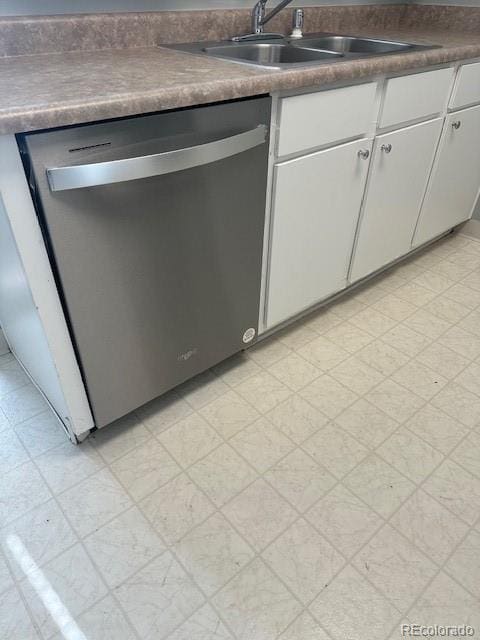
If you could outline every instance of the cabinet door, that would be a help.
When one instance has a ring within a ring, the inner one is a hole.
[[[364,139],[279,164],[275,169],[275,181],[273,204],[273,225],[271,241],[267,306],[267,325],[272,326],[297,314],[310,306],[345,287],[350,258],[369,162],[372,141]]]
[[[446,119],[439,149],[416,229],[413,245],[419,245],[437,236],[458,224],[470,218],[479,193],[480,183],[480,105],[451,114]]]
[[[371,273],[408,252],[411,246],[411,242],[441,131],[442,118],[430,121],[383,135],[376,138],[367,191],[361,218],[350,279],[355,281]]]

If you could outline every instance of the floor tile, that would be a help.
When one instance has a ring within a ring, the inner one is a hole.
[[[253,375],[260,372],[260,366],[250,357],[245,353],[239,353],[213,367],[212,371],[218,376],[228,385],[234,387],[247,379]]]
[[[452,454],[451,458],[472,474],[480,478],[480,432],[476,432],[474,431],[468,435],[466,439],[458,446]]]
[[[459,327],[480,338],[480,326],[479,328],[480,320],[480,310],[472,310],[470,314],[463,318],[458,324]]]
[[[339,347],[353,354],[372,342],[374,338],[368,333],[359,328],[349,321],[346,320],[332,328],[324,334],[326,338],[333,342]]]
[[[399,324],[382,336],[381,340],[390,346],[412,358],[428,346],[432,341],[432,339],[415,331],[404,324]]]
[[[436,567],[427,557],[415,548],[412,544],[389,525],[385,525],[359,553],[354,560],[355,567],[367,577],[381,593],[386,596],[399,611],[405,613],[436,573]]]
[[[475,255],[465,251],[460,250],[448,255],[446,258],[446,260],[473,270],[480,268],[480,256]]]
[[[416,313],[408,317],[402,324],[420,334],[424,335],[430,339],[437,339],[451,327],[451,323],[444,320],[423,309],[418,309]]]
[[[390,436],[392,432],[398,428],[398,422],[388,416],[374,405],[362,398],[361,398],[339,415],[336,419],[336,423],[353,436],[365,446],[370,449],[374,449]]]
[[[25,448],[13,429],[10,429],[0,432],[0,468],[2,473],[5,473],[30,460],[30,458]]]
[[[222,587],[248,563],[254,557],[254,551],[237,533],[223,515],[217,512],[204,522],[190,531],[175,547],[175,551],[178,557],[197,583],[208,596],[212,595]]]
[[[432,270],[425,270],[422,274],[417,276],[412,282],[415,284],[419,285],[437,293],[442,293],[453,285],[455,281],[445,275],[441,274],[433,267]]]
[[[242,456],[247,459],[250,463],[259,473],[263,473],[294,448],[294,443],[285,436],[266,418],[263,417],[258,420],[231,438],[230,443],[235,450]]]
[[[83,614],[78,617],[78,626],[85,637],[89,640],[136,640],[136,636],[116,602],[111,596],[107,596]],[[65,635],[59,632],[51,640],[65,640]]]
[[[465,534],[468,528],[463,522],[423,491],[419,490],[412,495],[393,516],[391,522],[400,532],[437,564],[442,564]]]
[[[141,509],[153,526],[169,544],[174,544],[192,528],[207,518],[215,510],[212,504],[207,498],[184,473],[183,474],[175,478],[146,498],[140,504]]]
[[[51,493],[35,467],[30,461],[5,473],[0,473],[0,525],[6,525],[35,507],[47,501],[51,498]]]
[[[262,555],[274,572],[281,577],[293,592],[304,604],[308,604],[324,587],[343,566],[345,562],[342,557],[325,538],[320,535],[317,530],[304,520],[300,519],[291,526],[264,551]]]
[[[48,407],[42,396],[32,384],[28,384],[3,395],[0,399],[0,407],[10,422],[14,425],[29,419],[38,414],[46,410]]]
[[[275,640],[301,611],[301,605],[288,591],[280,581],[260,559],[256,559],[217,594],[212,601],[214,605],[233,631],[238,640]]]
[[[175,390],[193,409],[197,410],[204,406],[230,389],[222,380],[217,377],[210,371],[206,371],[189,380]]]
[[[366,305],[361,302],[355,297],[354,293],[350,293],[341,298],[335,302],[332,306],[332,311],[344,320],[350,318],[357,313],[365,309]]]
[[[455,382],[461,385],[466,389],[471,392],[477,395],[480,395],[480,364],[473,362],[468,365],[457,377]]]
[[[321,335],[325,333],[342,322],[342,318],[338,315],[334,311],[336,305],[333,304],[317,310],[305,317],[305,322],[307,326]]]
[[[49,501],[35,508],[0,530],[0,540],[5,556],[9,558],[11,566],[18,580],[23,577],[25,568],[20,566],[16,557],[11,552],[12,536],[16,536],[22,543],[37,566],[41,567],[45,564],[77,542],[77,537],[54,499]]]
[[[285,499],[289,501],[298,511],[303,512],[327,492],[336,482],[335,478],[323,467],[319,465],[301,449],[296,449],[276,464],[264,476]]]
[[[314,433],[327,424],[328,418],[312,405],[298,395],[293,395],[265,415],[274,425],[279,430],[285,435],[298,444],[301,443]]]
[[[459,420],[468,427],[473,427],[480,422],[480,397],[467,390],[462,386],[453,381],[446,385],[432,400],[432,404],[449,415]]]
[[[447,379],[452,379],[456,376],[469,364],[469,360],[463,356],[453,351],[439,342],[434,342],[423,351],[417,355],[416,360]]]
[[[20,365],[14,360],[11,361],[0,368],[0,398],[1,398],[10,392],[30,384],[29,378],[27,376]]]
[[[381,525],[383,521],[374,511],[342,485],[337,485],[330,493],[318,501],[304,516],[347,558],[352,558]]]
[[[168,636],[168,640],[233,640],[233,637],[220,619],[218,615],[210,605],[206,604],[197,611],[184,623],[171,634]]]
[[[233,390],[224,394],[217,399],[203,407],[199,412],[216,430],[220,435],[227,439],[229,438],[248,425],[255,421],[260,415],[257,410]]]
[[[354,356],[352,356],[330,371],[330,375],[343,385],[360,395],[367,393],[371,389],[382,381],[384,377],[381,373],[358,358]]]
[[[313,340],[317,337],[317,332],[301,321],[291,325],[277,334],[279,340],[289,348],[295,350],[299,349]]]
[[[275,337],[271,337],[261,341],[252,347],[248,349],[247,354],[253,361],[261,367],[267,368],[280,359],[291,353],[291,349]]]
[[[375,340],[357,353],[357,357],[367,364],[386,376],[390,375],[409,360],[410,357],[381,340]]]
[[[157,434],[168,428],[178,421],[185,418],[193,412],[192,408],[176,391],[172,391],[139,408],[135,412],[146,426],[152,433]]]
[[[457,325],[452,327],[439,338],[439,342],[443,345],[449,348],[455,352],[471,360],[477,358],[480,354],[480,339],[474,336]]]
[[[223,513],[252,546],[258,551],[264,548],[296,519],[296,514],[286,501],[282,498],[263,480],[259,479],[237,496],[222,509]]]
[[[116,477],[134,500],[140,500],[153,491],[162,486],[181,471],[180,467],[160,443],[153,439],[131,451],[111,464],[111,469]]]
[[[451,323],[457,323],[469,313],[469,308],[449,298],[445,295],[441,295],[434,299],[424,307],[425,310],[441,319]]]
[[[162,432],[158,437],[161,442],[172,456],[183,468],[187,468],[192,464],[206,455],[223,442],[215,430],[210,426],[204,418],[197,413],[195,413],[179,421],[167,430]]]
[[[61,445],[50,450],[36,458],[36,463],[47,483],[55,494],[67,489],[76,483],[88,477],[102,468],[105,464],[103,460],[100,456],[87,441],[78,446],[73,445],[71,442],[67,441]]]
[[[445,570],[455,578],[460,585],[461,585],[477,598],[480,598],[480,584],[479,580],[480,570],[480,533],[472,530],[464,540],[463,540],[445,566]]]
[[[170,634],[175,628],[186,620],[203,602],[204,598],[202,594],[171,554],[166,552],[133,576],[116,590],[116,595],[140,636],[143,640],[162,640]]]
[[[304,612],[280,635],[279,640],[329,640],[329,637],[316,620],[308,612]]]
[[[308,361],[323,371],[328,371],[336,366],[341,362],[349,357],[349,352],[336,344],[324,336],[320,336],[299,350],[299,354]]]
[[[26,449],[32,457],[38,456],[52,448],[65,443],[67,437],[63,427],[58,419],[50,409],[49,409],[21,423],[15,427],[15,431]]]
[[[0,432],[3,431],[8,428],[8,429],[13,428],[11,424],[3,412],[3,411],[0,406]]]
[[[475,290],[480,291],[480,269],[475,269],[464,278],[461,280],[462,284],[471,288]]]
[[[422,398],[428,400],[438,393],[447,383],[447,379],[438,373],[419,362],[412,360],[392,375],[392,379],[396,382],[408,389]]]
[[[251,483],[257,476],[256,472],[245,462],[231,446],[224,444],[213,451],[204,458],[193,465],[189,470],[189,475],[194,481],[208,496],[216,506],[220,507]]]
[[[44,577],[58,596],[72,617],[76,617],[101,599],[108,593],[100,577],[81,545],[76,545],[45,565],[41,570]],[[21,586],[25,598],[43,635],[47,638],[57,631],[59,624],[61,629],[62,619],[58,617],[58,622],[53,620],[50,613],[45,607],[39,595],[26,577]]]
[[[469,431],[467,427],[450,416],[429,404],[423,407],[409,420],[404,424],[408,429],[446,455],[451,451],[466,434]]]
[[[124,490],[109,470],[104,469],[58,496],[59,502],[67,517],[80,537],[87,535],[106,522],[131,506],[132,502]]]
[[[384,334],[396,325],[397,321],[381,313],[372,307],[369,307],[356,314],[351,318],[351,322],[356,326],[375,337],[378,337]]]
[[[301,390],[300,395],[324,414],[330,418],[334,418],[359,398],[355,393],[341,384],[329,375],[323,375],[305,388]]]
[[[461,283],[457,283],[445,292],[444,296],[449,299],[469,309],[474,309],[480,305],[480,292],[468,287]]]
[[[403,426],[387,440],[377,449],[377,453],[391,465],[414,482],[421,483],[442,461],[444,456],[438,451]]]
[[[480,480],[466,471],[454,462],[447,459],[434,472],[426,481],[423,488],[432,496],[453,513],[461,518],[472,526],[480,516]]]
[[[114,461],[138,446],[139,446],[151,439],[151,434],[141,422],[134,413],[132,413],[111,424],[106,428],[95,431],[89,438],[89,442],[108,464]]]
[[[368,455],[368,449],[333,422],[315,434],[302,445],[303,449],[337,478],[340,479],[348,473],[362,460]]]
[[[415,489],[414,484],[377,456],[371,455],[349,474],[344,481],[348,488],[379,514],[384,517],[390,516]]]
[[[0,594],[0,637],[4,640],[40,640],[40,636],[36,632],[27,612],[22,599],[16,588],[12,588]]]
[[[114,588],[154,558],[165,550],[165,546],[141,513],[138,508],[134,507],[95,531],[83,541],[87,549],[110,588]]]
[[[390,379],[386,379],[366,395],[365,399],[373,404],[378,408],[391,417],[399,422],[403,422],[409,418],[425,404],[424,400],[414,393]]]
[[[291,394],[291,390],[273,376],[267,371],[264,371],[251,377],[236,387],[236,391],[260,413],[266,413],[283,401]]]
[[[433,623],[446,626],[463,624],[473,626],[477,631],[480,627],[480,609],[478,605],[478,599],[469,594],[457,583],[441,571],[434,579],[417,601],[411,611],[409,616],[419,625],[429,625]]]
[[[269,372],[293,391],[297,391],[304,387],[315,379],[321,375],[321,371],[316,367],[296,353],[292,353],[269,367]]]
[[[400,617],[399,612],[370,584],[351,566],[344,569],[328,587],[324,589],[310,607],[313,614],[322,624],[334,640],[344,640],[349,637],[358,640],[384,640],[391,629]]]
[[[409,302],[391,293],[381,298],[371,307],[398,322],[400,322],[417,311],[417,307]]]
[[[409,282],[395,290],[395,295],[400,298],[418,307],[422,306],[431,300],[437,295],[434,291],[414,282]]]

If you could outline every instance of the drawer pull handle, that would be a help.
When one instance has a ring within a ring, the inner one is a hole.
[[[370,151],[368,150],[360,149],[357,154],[360,159],[364,160],[368,159],[370,155]]]
[[[390,144],[382,144],[381,147],[381,151],[386,152],[384,153],[389,154],[392,150],[392,145]]]
[[[459,120],[455,121],[452,124],[453,129],[458,130],[461,126],[461,121]]]

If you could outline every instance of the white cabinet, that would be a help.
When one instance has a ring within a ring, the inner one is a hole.
[[[480,185],[480,105],[450,114],[446,119],[438,153],[434,165],[415,233],[414,246],[419,245],[437,236],[471,217],[472,211],[478,196]]]
[[[480,102],[480,62],[462,65],[459,69],[455,85],[449,105],[451,110],[469,106],[474,104]]]
[[[351,281],[359,280],[410,251],[412,238],[439,138],[443,120],[439,118],[376,137],[372,162],[350,277]]]
[[[355,232],[368,169],[372,140],[363,139],[279,164],[275,168],[272,229],[267,300],[267,326],[271,327],[299,313],[310,306],[345,287]]]

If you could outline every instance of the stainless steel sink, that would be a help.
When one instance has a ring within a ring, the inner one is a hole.
[[[331,51],[325,51],[318,47],[313,48],[299,47],[294,47],[286,43],[264,43],[234,44],[206,47],[203,50],[207,55],[241,61],[268,67],[279,67],[285,65],[303,64],[314,62],[331,61],[335,58],[342,57],[342,53]]]
[[[344,54],[349,53],[369,55],[377,55],[398,52],[405,52],[415,49],[416,45],[405,43],[365,38],[349,36],[332,35],[328,35],[312,39],[308,37],[304,37],[296,46],[303,47],[307,46],[314,48],[324,49]]]
[[[217,42],[201,42],[170,45],[170,48],[224,59],[241,64],[259,66],[263,68],[279,69],[322,64],[365,57],[409,52],[437,48],[433,45],[423,45],[371,38],[358,37],[328,33],[319,33],[315,34],[307,34],[303,38],[296,40],[281,36],[260,41],[238,42],[229,41]]]

